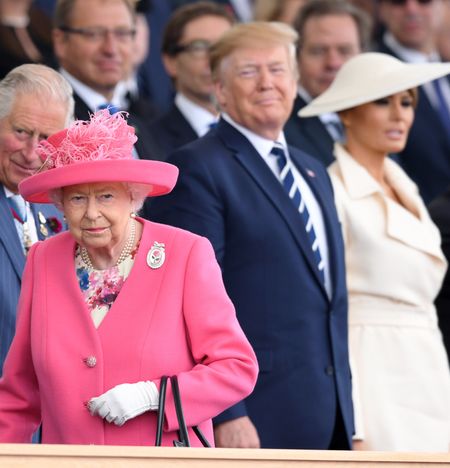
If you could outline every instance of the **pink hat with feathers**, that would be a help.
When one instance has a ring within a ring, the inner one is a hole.
[[[134,159],[132,155],[133,146],[137,139],[133,127],[129,126],[121,113],[110,114],[108,110],[101,110],[92,115],[90,121],[75,121],[67,128],[42,141],[38,147],[37,152],[43,163],[38,173],[23,180],[19,185],[20,194],[29,202],[51,203],[48,192],[62,187],[79,184],[101,182],[118,182],[135,183],[148,186],[148,196],[156,196],[168,193],[173,189],[179,174],[176,166],[165,162]]]

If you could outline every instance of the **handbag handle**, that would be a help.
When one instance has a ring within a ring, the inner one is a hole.
[[[179,428],[178,432],[179,436],[179,440],[174,440],[173,443],[175,447],[190,447],[190,441],[182,407],[181,398],[177,376],[170,377],[174,401]],[[163,376],[160,382],[160,386],[158,410],[157,426],[155,446],[160,446],[162,437],[165,403],[166,398],[167,382],[169,377]],[[192,429],[204,447],[212,447],[198,426],[193,426]]]

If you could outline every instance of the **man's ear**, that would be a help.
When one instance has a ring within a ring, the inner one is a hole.
[[[224,85],[221,79],[219,77],[216,81],[215,79],[213,83],[214,94],[217,102],[222,110],[226,110],[226,94],[224,90]]]
[[[171,56],[167,54],[163,54],[162,57],[162,61],[167,73],[172,79],[176,80],[177,76],[177,57],[175,56]]]
[[[67,41],[66,34],[58,28],[54,28],[52,31],[52,37],[53,47],[55,55],[59,62],[65,57],[65,45]]]

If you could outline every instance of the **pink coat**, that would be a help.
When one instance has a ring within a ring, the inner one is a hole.
[[[34,245],[28,256],[19,305],[17,332],[5,364],[3,377],[0,381],[0,442],[30,442],[32,433],[43,420],[43,443],[73,444],[154,445],[157,413],[147,412],[118,427],[90,414],[85,405],[88,400],[119,384],[153,379],[158,387],[161,375],[178,375],[187,426],[199,424],[208,439],[213,442],[211,418],[248,395],[255,385],[257,374],[256,356],[237,322],[234,308],[224,289],[220,271],[210,244],[206,239],[176,228],[140,220],[145,226],[133,269],[111,309],[98,329],[94,327],[77,281],[74,264],[75,241],[68,232]],[[163,445],[171,445],[176,436],[177,422],[169,385],[167,396]],[[166,260],[160,268],[152,269],[147,265],[147,254],[155,241],[165,244]],[[192,445],[200,445],[191,431],[190,436]]]

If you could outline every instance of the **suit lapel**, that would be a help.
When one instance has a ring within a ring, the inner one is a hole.
[[[316,146],[321,154],[322,153],[329,154],[331,158],[333,150],[333,141],[331,137],[325,127],[323,123],[316,117],[312,117],[308,118],[303,118],[300,124],[303,128],[303,132],[306,136],[312,145]]]
[[[299,96],[298,96],[295,102],[296,104],[296,117],[299,129],[299,130],[310,143],[313,146],[317,148],[319,153],[329,154],[332,158],[333,147],[334,143],[333,140],[323,124],[318,117],[313,117],[301,118],[297,115],[298,111],[307,105],[306,101]]]
[[[2,221],[0,224],[0,241],[5,245],[5,250],[10,258],[12,264],[20,280],[22,276],[25,263],[25,258],[20,240],[18,236],[13,217],[2,186],[0,188],[0,218]]]
[[[320,285],[326,296],[326,292],[318,271],[317,267],[305,228],[300,215],[287,195],[283,187],[273,174],[265,162],[246,138],[225,121],[221,120],[217,128],[218,134],[226,146],[231,149],[236,159],[248,173],[255,182],[267,199],[275,208],[280,214],[294,238],[303,254],[312,271],[314,276]]]
[[[178,142],[178,146],[185,144],[198,138],[198,136],[195,131],[176,106],[174,105],[170,113],[170,119],[168,125],[172,133],[177,136]]]

